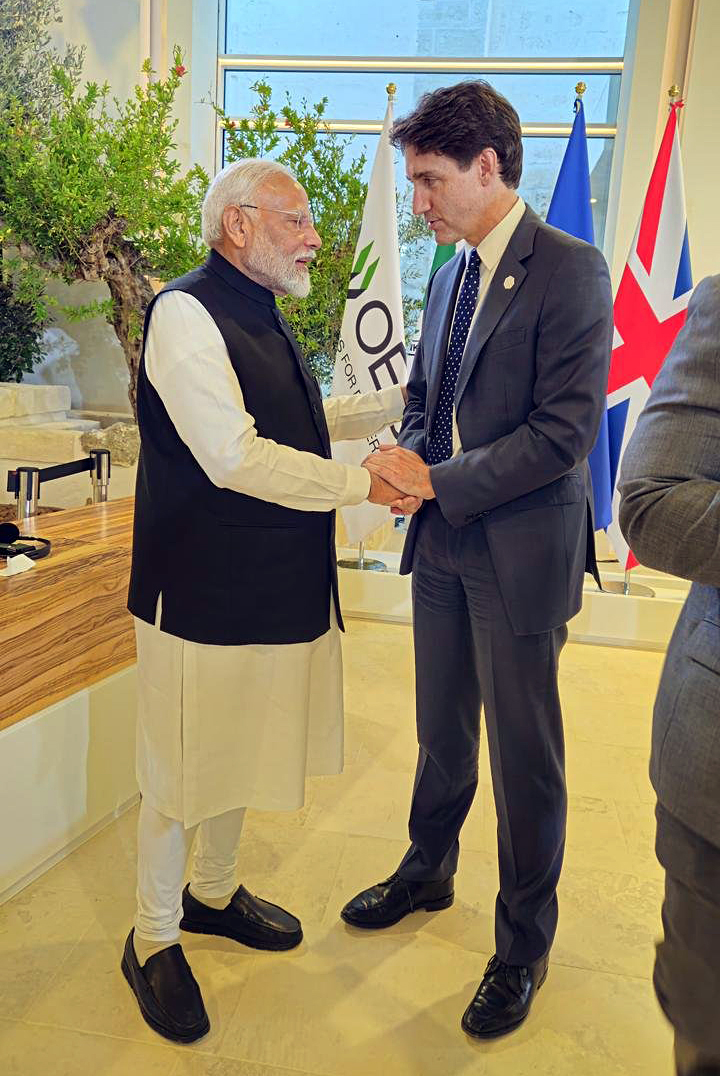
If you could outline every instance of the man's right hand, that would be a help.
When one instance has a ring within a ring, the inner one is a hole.
[[[393,486],[368,468],[365,469],[370,472],[371,484],[367,499],[371,503],[386,506],[390,506],[403,499],[403,494]]]

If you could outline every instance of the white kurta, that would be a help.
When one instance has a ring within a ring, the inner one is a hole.
[[[332,605],[330,631],[313,642],[277,645],[216,646],[181,639],[135,618],[138,658],[138,704],[137,773],[142,795],[156,810],[191,827],[203,819],[241,806],[272,810],[297,809],[304,803],[305,776],[341,772],[343,760],[343,703],[340,637]],[[369,492],[369,472],[259,438],[218,328],[201,303],[185,293],[173,292],[159,297],[151,315],[145,351],[146,371],[179,434],[214,484],[298,510],[321,511],[362,502]],[[374,393],[325,400],[325,412],[331,440],[365,438],[400,418],[404,404],[399,386]]]

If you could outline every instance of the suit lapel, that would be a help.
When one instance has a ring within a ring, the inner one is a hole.
[[[440,391],[442,376],[456,300],[466,262],[464,249],[434,278],[430,300],[423,326],[423,351],[428,363],[427,372],[428,383],[426,407],[426,416],[434,415]],[[433,314],[435,308],[440,311],[439,318]]]
[[[498,265],[477,317],[470,331],[459,372],[455,392],[455,407],[457,408],[481,352],[502,316],[515,298],[527,273],[525,269],[508,247]],[[511,288],[505,288],[504,281],[511,276],[514,282]]]
[[[471,329],[465,349],[455,390],[455,408],[457,409],[482,350],[502,317],[519,292],[527,273],[522,261],[532,253],[533,243],[538,221],[536,214],[527,207],[497,267],[477,317]]]

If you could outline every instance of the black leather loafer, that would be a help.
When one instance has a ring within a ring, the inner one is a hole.
[[[121,966],[124,975],[135,995],[143,1018],[152,1029],[169,1040],[182,1043],[190,1043],[199,1039],[209,1031],[210,1024],[199,987],[186,960],[180,944],[175,944],[150,957],[142,967],[138,962],[133,943],[132,929],[126,941]]]
[[[462,1029],[470,1035],[479,1038],[494,1038],[515,1030],[527,1017],[535,994],[545,980],[548,969],[548,956],[529,966],[507,965],[493,955],[486,969],[483,979],[473,1000],[464,1013],[462,1020]]]
[[[441,881],[429,881],[423,882],[407,881],[394,874],[388,879],[361,892],[345,905],[341,912],[341,918],[350,925],[366,929],[379,929],[391,926],[412,912],[420,910],[433,911],[448,908],[454,901],[454,885],[452,877]]]
[[[212,908],[195,899],[186,885],[182,895],[183,916],[179,927],[184,931],[225,937],[255,949],[278,951],[291,949],[299,945],[303,937],[301,923],[297,918],[281,908],[252,895],[242,885],[236,890],[228,906],[223,911]]]

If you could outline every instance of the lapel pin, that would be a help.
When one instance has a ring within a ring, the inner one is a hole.
[[[515,279],[511,274],[504,279],[503,285],[506,290],[510,290],[515,285]]]

